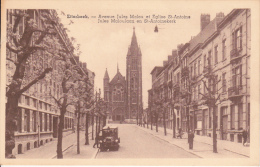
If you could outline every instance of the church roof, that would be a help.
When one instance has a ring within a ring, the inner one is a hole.
[[[109,79],[109,77],[107,69],[106,69],[104,77],[104,79]]]
[[[125,78],[126,77],[122,76],[122,74],[118,71],[112,80],[111,80],[110,84],[114,85],[115,84],[120,83],[124,85],[125,85],[125,81],[126,83]]]

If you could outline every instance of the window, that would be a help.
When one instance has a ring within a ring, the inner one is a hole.
[[[232,45],[233,49],[241,50],[242,48],[242,26],[234,32],[232,34],[232,43],[233,41]]]
[[[230,126],[231,130],[234,130],[235,128],[235,105],[231,105],[231,125],[230,123],[231,127]]]
[[[36,109],[37,105],[36,107],[37,103],[36,99],[33,99],[33,105]]]
[[[201,60],[199,60],[198,63],[198,75],[200,75],[201,71]]]
[[[223,73],[222,76],[222,92],[226,92],[226,73]]]
[[[43,102],[39,101],[39,108],[42,109],[42,103]]]
[[[238,105],[238,129],[241,130],[243,129],[243,105],[244,104],[240,103]]]
[[[225,38],[222,42],[222,60],[223,62],[226,58],[226,40]]]
[[[52,115],[49,115],[49,130],[52,131]]]
[[[45,107],[45,110],[47,110],[47,103],[44,103]]]
[[[215,46],[215,64],[219,63],[218,62],[218,46]]]
[[[18,119],[17,126],[17,131],[20,132],[22,131],[22,127],[21,124],[22,126],[22,121],[21,108],[18,108],[18,117],[17,121]]]
[[[207,65],[207,59],[205,54],[204,56],[204,67],[208,66]]]
[[[212,59],[211,54],[211,49],[208,53],[208,65],[210,66],[212,61],[210,60]]]
[[[196,76],[197,68],[197,63],[195,61],[194,66],[194,76]]]
[[[39,121],[40,125],[40,130],[42,133],[43,128],[42,125],[43,121],[42,117],[42,113],[39,113],[40,119],[40,123]]]
[[[232,81],[233,87],[237,87],[242,85],[242,65],[240,65],[232,69]]]
[[[199,83],[198,88],[198,100],[200,100],[201,96],[200,98],[201,86]]]
[[[30,105],[30,100],[28,96],[25,96],[25,101],[28,106]]]
[[[44,117],[44,131],[47,131],[47,114],[45,112]]]
[[[33,132],[36,132],[36,111],[33,111],[32,116],[32,128]]]
[[[25,109],[24,118],[24,131],[26,132],[30,132],[30,111],[27,109]]]

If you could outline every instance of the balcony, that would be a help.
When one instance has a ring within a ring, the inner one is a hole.
[[[203,71],[204,74],[209,73],[212,69],[210,65],[206,66],[204,66]]]
[[[182,67],[181,76],[184,77],[188,77],[189,75],[189,71],[188,67],[184,67],[183,69]]]
[[[173,85],[172,80],[169,80],[168,83],[167,83],[169,88],[172,88]]]
[[[243,90],[243,86],[242,85],[239,85],[235,86],[228,88],[228,98],[232,100],[242,97],[244,95]]]
[[[230,60],[231,62],[242,57],[242,51],[241,53],[242,49],[240,48],[234,48],[236,49],[232,49],[230,52]]]

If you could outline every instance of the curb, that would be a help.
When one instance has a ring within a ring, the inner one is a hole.
[[[101,150],[99,149],[97,149],[97,150],[90,159],[96,159],[97,156],[99,151]]]
[[[76,142],[74,143],[63,150],[62,149],[62,153],[64,153],[78,143]],[[52,159],[56,159],[57,157],[57,155],[56,155],[51,158]],[[92,132],[89,132],[90,135]]]
[[[75,145],[73,144],[71,145],[62,151],[62,153],[63,153]],[[56,155],[51,158],[52,159],[56,159],[57,157],[57,155]]]
[[[151,133],[145,131],[145,132],[149,134],[162,140],[170,144],[182,149],[183,150],[192,154],[198,157],[199,158],[204,158],[200,156],[195,153],[185,149],[185,148],[179,146],[173,143],[172,143],[169,141],[160,137],[161,136],[157,136]],[[143,132],[144,130],[142,128]]]
[[[201,158],[204,158],[202,157],[201,157],[200,156],[188,150],[184,149],[184,148],[170,142],[158,136],[155,136],[154,134],[147,132],[148,133],[154,136],[163,140],[176,146],[183,149],[184,150],[195,155],[200,157]],[[240,153],[234,151],[224,148],[222,149],[225,150],[239,155],[244,156],[248,158],[250,158],[250,156]],[[205,142],[196,141],[196,142],[206,144],[211,146],[213,145]],[[140,128],[141,129],[144,131],[146,131],[144,129]]]

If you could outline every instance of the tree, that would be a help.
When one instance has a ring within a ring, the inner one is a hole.
[[[89,81],[88,73],[84,74],[86,73],[81,69],[79,69],[80,77],[77,81],[74,81],[76,84],[73,89],[73,94],[75,98],[75,102],[74,104],[76,109],[77,119],[78,117],[77,126],[77,152],[79,155],[80,151],[80,142],[79,138],[80,134],[80,116],[84,114],[86,115],[86,119],[85,139],[85,145],[87,145],[89,144],[88,133],[88,117],[90,110],[88,110],[92,107],[93,103],[93,98],[91,92],[91,91],[93,87]]]
[[[217,142],[216,125],[217,127],[216,110],[217,106],[216,104],[218,101],[220,97],[220,93],[219,92],[222,88],[222,87],[218,89],[218,84],[221,80],[221,78],[218,79],[218,77],[213,71],[211,65],[210,67],[210,62],[209,65],[206,67],[204,69],[205,74],[204,75],[205,80],[202,80],[203,83],[206,91],[203,95],[203,93],[199,92],[203,97],[201,99],[205,101],[203,103],[207,105],[209,108],[209,109],[213,111],[212,116],[213,114],[213,152],[216,153],[217,153]]]
[[[11,21],[14,17],[14,23],[7,22],[7,40],[6,44],[7,52],[7,61],[12,62],[14,67],[14,71],[6,88],[6,96],[7,100],[6,107],[6,125],[5,148],[5,154],[6,158],[16,158],[12,155],[12,151],[15,146],[14,136],[14,132],[17,130],[18,100],[22,94],[39,81],[44,78],[46,74],[52,71],[52,67],[47,65],[48,66],[39,66],[32,69],[32,65],[39,61],[39,57],[45,56],[45,61],[54,58],[58,55],[55,48],[59,48],[58,40],[56,37],[56,22],[51,16],[50,10],[39,10],[40,14],[39,18],[43,26],[38,25],[34,17],[34,10],[14,10],[14,13],[8,13]],[[14,59],[10,55],[14,55]],[[24,23],[22,22],[24,19]]]

